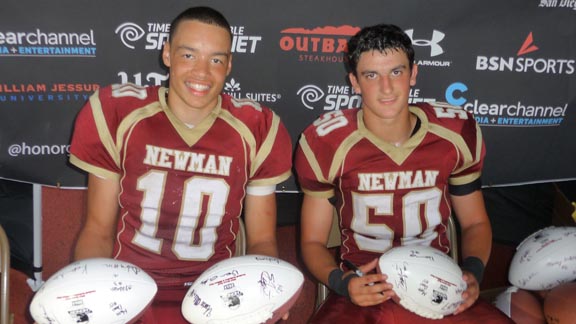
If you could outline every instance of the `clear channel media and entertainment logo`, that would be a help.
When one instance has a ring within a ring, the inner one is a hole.
[[[488,102],[484,99],[468,99],[467,94],[471,89],[465,84],[461,82],[454,82],[446,88],[445,96],[448,103],[455,106],[460,106],[473,114],[477,123],[482,126],[534,127],[550,127],[559,126],[565,119],[568,103],[546,105],[530,103],[520,99],[505,103],[500,103]]]
[[[94,31],[91,29],[87,31],[79,32],[61,32],[45,31],[40,28],[26,31],[0,31],[0,56],[13,57],[96,57],[97,46],[96,45]]]

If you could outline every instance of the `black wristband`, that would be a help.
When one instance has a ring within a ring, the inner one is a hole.
[[[485,267],[483,263],[479,258],[474,256],[470,256],[470,257],[465,258],[462,263],[462,270],[468,271],[469,272],[473,274],[479,284],[480,284],[483,278],[484,269]]]
[[[328,285],[330,289],[337,293],[337,294],[342,296],[349,297],[348,286],[349,281],[354,277],[359,277],[355,274],[351,274],[342,279],[344,272],[338,268],[331,271],[329,275]]]

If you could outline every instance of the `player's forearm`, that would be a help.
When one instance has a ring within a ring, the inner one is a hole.
[[[327,285],[330,272],[338,267],[334,257],[327,248],[327,244],[334,217],[333,216],[334,208],[326,198],[320,198],[308,195],[304,195],[301,214],[301,247],[303,259],[310,272],[319,280]]]
[[[461,196],[451,196],[453,207],[461,227],[461,237],[463,258],[470,256],[474,256],[480,258],[485,265],[489,258],[491,250],[492,236],[490,221],[487,215],[481,190],[477,190],[467,195]]]
[[[253,243],[247,246],[247,254],[254,254],[265,255],[269,256],[278,257],[278,252],[276,240],[268,240],[266,241],[261,241]]]
[[[85,229],[81,232],[77,241],[74,253],[74,259],[77,260],[89,258],[100,257],[112,257],[113,249],[113,237],[102,236],[90,232],[90,230]]]
[[[492,235],[490,224],[486,222],[484,223],[478,223],[467,228],[463,228],[461,233],[462,239],[462,253],[463,259],[469,256],[474,256],[480,258],[483,262],[485,266],[488,261],[491,253]]]
[[[301,242],[302,250],[302,257],[309,271],[320,281],[327,285],[328,285],[328,278],[331,271],[338,267],[335,261],[335,258],[325,246],[318,242]]]

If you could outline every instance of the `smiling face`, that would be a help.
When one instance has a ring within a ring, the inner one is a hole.
[[[162,56],[164,63],[170,70],[168,101],[170,108],[178,118],[184,122],[196,124],[211,112],[216,106],[227,76],[230,72],[232,67],[231,44],[231,39],[229,31],[222,27],[205,23],[195,20],[181,21],[171,40],[165,44]]]
[[[395,121],[401,118],[408,118],[409,114],[408,106],[410,87],[416,85],[417,66],[413,65],[411,70],[408,58],[402,50],[389,49],[385,51],[371,50],[362,53],[359,58],[355,73],[350,73],[349,76],[354,90],[362,96],[362,106],[364,113],[364,118],[371,119],[376,119],[384,121]]]

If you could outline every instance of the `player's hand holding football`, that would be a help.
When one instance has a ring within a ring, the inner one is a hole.
[[[359,266],[359,269],[364,275],[353,278],[349,281],[348,290],[351,301],[355,304],[361,306],[369,306],[381,303],[393,297],[394,293],[392,289],[392,285],[386,282],[387,276],[384,274],[376,273],[378,259],[374,259],[374,260],[366,264]],[[345,276],[354,274],[352,272],[347,272]]]
[[[463,300],[462,304],[458,308],[453,314],[458,314],[464,311],[475,303],[479,296],[480,291],[479,284],[475,277],[472,273],[467,271],[463,271],[463,278],[467,285],[467,289],[462,293]]]

